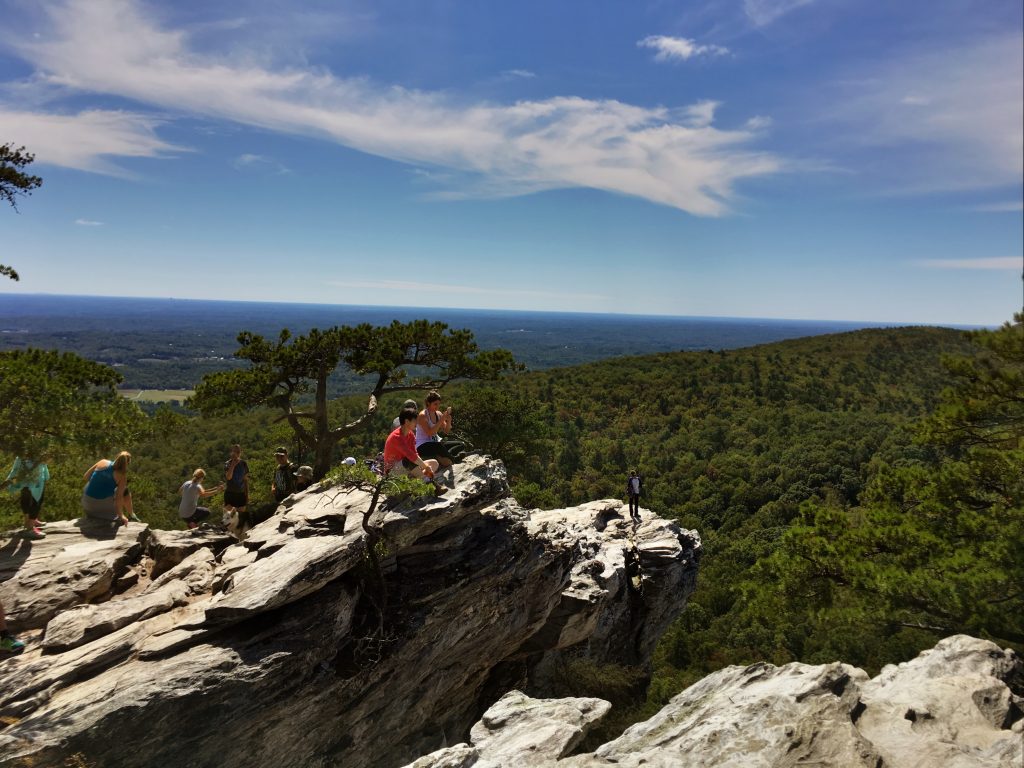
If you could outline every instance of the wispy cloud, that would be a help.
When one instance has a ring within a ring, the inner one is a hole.
[[[476,295],[499,296],[523,298],[568,299],[607,300],[607,296],[599,294],[585,293],[567,293],[561,290],[548,291],[544,290],[495,288],[457,284],[426,283],[418,281],[380,280],[340,280],[336,281],[327,281],[328,285],[341,288],[363,290],[385,290],[391,292],[409,292],[422,295],[424,291],[430,294],[443,293],[463,295]]]
[[[456,194],[506,196],[558,188],[585,187],[638,197],[700,215],[716,216],[728,212],[736,184],[744,179],[779,172],[785,164],[778,156],[749,148],[758,134],[745,128],[722,130],[707,120],[695,122],[690,109],[634,106],[613,100],[597,100],[568,96],[510,104],[462,103],[454,95],[387,87],[358,78],[342,78],[320,69],[303,67],[273,68],[251,58],[208,55],[192,47],[185,31],[162,27],[132,0],[63,0],[46,3],[46,31],[38,40],[26,34],[12,44],[38,70],[40,83],[66,89],[113,94],[180,114],[219,119],[281,132],[318,136],[361,151],[415,165],[442,168],[461,177]]]
[[[801,7],[812,4],[815,0],[744,0],[743,7],[748,19],[756,26],[760,27],[767,26],[783,16]]]
[[[163,141],[154,132],[160,121],[151,117],[132,112],[93,110],[70,114],[62,114],[9,110],[0,103],[0,135],[15,143],[30,146],[39,164],[50,164],[86,171],[123,176],[128,173],[108,158],[115,157],[159,157],[186,150]]]
[[[721,46],[710,44],[698,44],[695,40],[661,35],[653,35],[642,39],[636,43],[640,47],[656,50],[655,61],[686,61],[692,58],[727,55],[730,50]]]
[[[1009,201],[975,205],[970,209],[978,212],[991,213],[1000,213],[1019,212],[1024,210],[1024,201],[1016,200],[1018,201]]]
[[[81,218],[74,220],[75,225],[90,227],[96,227],[103,226],[104,222],[92,220]]]
[[[239,155],[232,163],[233,167],[239,170],[253,170],[265,173],[279,174],[283,175],[291,173],[290,169],[272,158],[257,154],[247,154]]]
[[[511,80],[514,79],[532,79],[536,77],[535,73],[529,70],[523,69],[510,69],[502,71],[501,76],[505,79]]]
[[[1024,271],[1024,257],[1007,257],[970,258],[960,259],[927,259],[914,262],[917,266],[935,269],[970,270],[1002,270],[1020,272]]]
[[[919,192],[972,189],[1013,185],[1019,187],[1024,176],[1024,61],[1019,31],[975,40],[956,48],[948,46],[935,50],[909,52],[858,74],[858,78],[840,87],[841,104],[833,114],[843,124],[850,142],[876,150],[879,146],[900,149],[898,191]]]

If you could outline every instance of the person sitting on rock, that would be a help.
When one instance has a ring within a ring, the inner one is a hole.
[[[440,433],[447,433],[451,431],[451,423],[452,415],[450,406],[443,412],[439,412],[441,400],[441,395],[435,391],[430,391],[426,398],[424,409],[418,414],[416,426],[416,449],[418,454],[425,459],[435,459],[442,470],[454,464],[453,457],[447,452],[447,447],[440,439]]]
[[[313,484],[314,480],[312,467],[307,465],[301,465],[294,474],[295,486],[295,492],[297,493],[305,490]]]
[[[277,448],[275,452],[275,458],[277,465],[274,472],[271,489],[275,501],[279,503],[296,491],[296,478],[293,465],[289,462],[287,449],[283,446]]]
[[[128,483],[128,469],[131,459],[131,453],[122,450],[113,461],[102,459],[98,461],[85,473],[84,478],[88,481],[81,498],[82,507],[86,517],[100,521],[127,525],[130,517],[135,519]]]
[[[406,475],[412,477],[422,478],[426,481],[432,481],[438,469],[438,461],[430,459],[424,460],[416,452],[414,431],[418,414],[413,407],[401,411],[399,415],[399,427],[391,432],[386,441],[383,454],[384,462],[383,470],[385,475],[398,476]],[[435,482],[435,490],[439,496],[447,490]]]
[[[179,517],[186,522],[187,526],[190,530],[196,529],[202,521],[210,517],[210,510],[206,507],[198,506],[199,499],[212,496],[224,489],[224,482],[216,487],[206,491],[201,484],[206,475],[205,470],[198,468],[192,473],[192,479],[183,483],[180,487],[178,493],[182,497],[179,506]]]

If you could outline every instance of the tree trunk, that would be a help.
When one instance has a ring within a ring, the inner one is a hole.
[[[331,432],[328,421],[327,392],[327,377],[329,373],[322,365],[318,372],[315,396],[314,423],[314,434],[315,438],[313,474],[315,480],[319,480],[327,474],[330,470],[333,451],[337,439]]]

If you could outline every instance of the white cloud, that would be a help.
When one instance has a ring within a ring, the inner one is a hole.
[[[779,18],[801,7],[811,4],[815,0],[744,0],[743,4],[744,10],[749,20],[756,26],[760,27],[769,25]]]
[[[669,61],[676,60],[685,61],[695,57],[728,55],[729,51],[727,48],[711,44],[697,44],[696,40],[659,35],[651,35],[637,42],[638,47],[650,48],[656,51],[655,60],[660,61]]]
[[[59,114],[9,110],[0,103],[0,133],[6,141],[30,147],[39,163],[113,175],[126,175],[122,169],[110,161],[108,157],[161,157],[171,152],[185,151],[158,138],[154,129],[160,122],[154,118],[130,112],[93,110],[70,114]]]
[[[74,221],[75,224],[81,226],[94,227],[103,226],[104,222],[79,218]]]
[[[859,74],[857,81],[844,85],[843,102],[834,115],[845,124],[850,140],[875,150],[880,146],[899,149],[899,186],[902,191],[923,192],[1021,185],[1024,174],[1024,53],[1018,32],[980,39],[961,46],[908,53]]]
[[[236,170],[254,170],[266,173],[286,175],[291,173],[290,169],[274,159],[258,154],[251,154],[247,153],[241,155],[234,160],[232,164]]]
[[[758,115],[752,117],[746,121],[745,126],[748,130],[755,131],[764,130],[770,127],[773,123],[772,117]]]
[[[996,213],[1019,212],[1024,210],[1024,201],[1008,201],[995,203],[981,204],[972,207],[971,210],[987,213]]]
[[[531,71],[523,69],[508,69],[510,70],[505,70],[500,74],[507,79],[532,79],[536,77],[535,73]]]
[[[144,7],[128,0],[66,0],[45,4],[50,26],[38,41],[24,36],[14,45],[19,53],[39,70],[42,81],[64,89],[112,94],[179,113],[234,122],[280,132],[318,136],[361,151],[410,164],[436,167],[460,174],[462,184],[455,194],[506,196],[559,188],[586,187],[643,198],[699,215],[720,215],[728,211],[737,181],[780,171],[784,165],[777,156],[747,148],[755,135],[747,129],[725,130],[694,118],[693,110],[708,112],[704,105],[681,109],[638,107],[612,100],[595,100],[569,96],[504,105],[487,103],[463,104],[451,95],[387,87],[356,78],[341,78],[322,70],[305,67],[273,69],[252,59],[207,55],[194,50],[185,32],[161,27],[147,17]]]
[[[937,269],[970,270],[1005,270],[1019,272],[1024,272],[1024,257],[1007,257],[970,258],[960,259],[927,259],[914,262],[919,266]]]

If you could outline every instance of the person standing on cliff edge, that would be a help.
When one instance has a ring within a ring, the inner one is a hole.
[[[643,486],[642,478],[638,473],[636,469],[630,471],[626,486],[626,491],[628,498],[631,519],[636,522],[640,522],[639,505],[639,501]]]
[[[239,530],[245,530],[248,524],[247,513],[247,508],[249,501],[249,470],[246,461],[242,459],[242,447],[238,444],[233,444],[230,450],[230,455],[224,466],[224,508],[227,515],[234,511],[237,515],[237,525]]]

